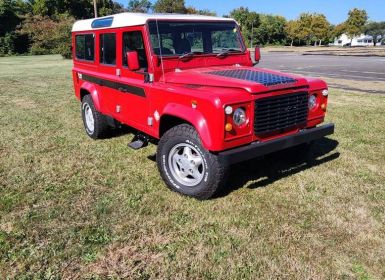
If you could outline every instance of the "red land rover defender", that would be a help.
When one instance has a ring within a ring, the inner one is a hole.
[[[76,22],[73,27],[73,78],[76,97],[81,101],[82,117],[86,132],[92,139],[102,138],[115,124],[124,124],[136,129],[137,133],[130,146],[136,149],[146,146],[149,140],[157,141],[157,164],[162,178],[172,190],[201,199],[208,199],[224,182],[227,168],[231,164],[311,141],[333,133],[334,124],[318,125],[324,121],[328,95],[327,84],[322,81],[255,67],[237,24],[234,19],[192,15],[171,15],[122,13],[110,16]],[[259,60],[259,50],[255,49],[255,60]]]

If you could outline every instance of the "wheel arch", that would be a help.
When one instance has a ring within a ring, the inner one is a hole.
[[[96,110],[100,112],[101,110],[101,106],[99,92],[97,88],[94,84],[88,82],[84,82],[81,87],[80,90],[80,102],[86,95],[90,94],[91,96]]]
[[[167,105],[160,119],[159,130],[159,138],[161,138],[166,131],[177,125],[185,123],[193,126],[198,133],[202,142],[203,146],[208,150],[212,150],[212,137],[208,128],[207,122],[202,113],[196,110],[186,106],[178,104]]]

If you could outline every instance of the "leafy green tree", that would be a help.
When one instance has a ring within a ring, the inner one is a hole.
[[[298,23],[299,24],[298,31],[298,38],[305,41],[306,45],[310,45],[312,41],[316,47],[318,41],[321,45],[323,41],[328,40],[329,36],[330,24],[324,15],[315,13],[313,14],[307,13],[303,13],[299,16]]]
[[[0,0],[0,56],[8,55],[13,54],[18,51],[17,43],[22,36],[18,36],[15,31],[16,27],[21,23],[21,18],[20,11],[17,5],[17,1],[11,0]]]
[[[298,37],[300,40],[304,40],[306,43],[306,45],[310,45],[314,38],[314,36],[312,28],[313,18],[312,14],[308,13],[302,13],[299,17],[298,21],[299,23],[299,30]]]
[[[285,28],[286,37],[290,40],[290,45],[293,46],[294,42],[294,41],[299,39],[299,28],[300,26],[298,20],[291,20],[286,23]]]
[[[313,14],[312,23],[312,28],[313,38],[316,46],[318,40],[319,41],[319,45],[321,45],[323,40],[324,41],[328,39],[328,37],[330,28],[330,24],[326,18],[326,16],[322,14]]]
[[[180,13],[185,14],[187,11],[187,9],[185,5],[185,1],[183,0],[159,0],[154,4],[153,9],[154,11],[158,13]]]
[[[385,35],[385,22],[369,22],[369,23],[365,25],[364,30],[365,34],[369,35],[373,37],[374,46],[376,46],[377,42],[380,36],[382,40],[383,39]]]
[[[63,14],[53,19],[48,17],[44,17],[40,15],[28,15],[26,18],[21,30],[19,32],[23,34],[27,34],[32,42],[30,50],[32,54],[53,54],[60,53],[64,57],[68,59],[71,55],[70,49],[71,45],[71,28],[75,19],[69,15]]]
[[[14,31],[16,27],[20,22],[21,20],[17,14],[14,5],[14,1],[10,0],[0,0],[0,37],[5,35],[7,33]]]
[[[216,16],[216,13],[212,11],[205,9],[202,10],[194,8],[194,7],[191,6],[186,8],[186,13],[189,14],[195,14],[211,16]]]
[[[16,14],[20,16],[27,14],[32,12],[31,6],[27,4],[29,3],[23,0],[14,0],[13,3],[14,9]]]
[[[256,28],[255,33],[256,39],[258,44],[264,44],[262,45],[273,44],[280,44],[284,43],[285,39],[285,31],[284,31],[286,23],[286,19],[281,16],[266,15],[260,14],[260,25]]]
[[[48,16],[52,16],[56,13],[58,12],[57,9],[58,4],[56,0],[34,0],[32,4],[32,8],[33,14],[37,15]]]
[[[345,22],[340,24],[339,24],[334,27],[333,30],[332,34],[334,38],[336,38],[340,36],[346,32],[346,26]]]
[[[245,39],[246,43],[249,47],[257,43],[256,32],[256,30],[260,24],[260,15],[255,12],[250,12],[248,8],[242,7],[235,9],[230,12],[230,17],[235,19],[239,24],[241,28],[242,33]]]
[[[348,18],[345,23],[345,29],[346,33],[351,40],[352,43],[353,38],[360,35],[364,32],[364,28],[366,23],[368,19],[368,16],[366,11],[355,8],[355,9],[350,10],[348,14]]]
[[[152,6],[152,3],[148,0],[130,0],[128,4],[128,10],[129,12],[142,13],[148,13]]]

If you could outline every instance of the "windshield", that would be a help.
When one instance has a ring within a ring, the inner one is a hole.
[[[242,39],[237,26],[235,22],[192,22],[150,21],[148,24],[150,33],[151,43],[155,54],[166,56],[182,55],[187,53],[202,54],[219,54],[224,51],[233,52],[243,52],[244,50]]]

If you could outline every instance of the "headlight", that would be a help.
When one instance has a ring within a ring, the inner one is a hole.
[[[233,117],[233,121],[235,125],[239,126],[243,125],[246,121],[246,113],[244,109],[242,108],[237,108],[234,112]]]
[[[310,110],[314,109],[317,103],[317,99],[315,95],[311,95],[309,98],[308,103],[309,110]]]

